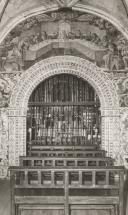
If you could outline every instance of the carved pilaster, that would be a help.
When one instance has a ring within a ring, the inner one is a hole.
[[[9,165],[18,165],[19,163],[19,156],[22,156],[26,154],[26,115],[24,115],[24,111],[17,109],[15,110],[9,110]]]
[[[8,112],[6,108],[1,108],[0,111],[0,178],[2,178],[7,177],[8,163],[8,143],[9,145],[8,138],[9,131],[8,126]]]
[[[126,108],[121,108],[120,111],[120,126],[121,138],[120,142],[121,142],[122,155],[124,164],[127,169],[128,169],[128,107],[124,107]]]
[[[122,159],[120,153],[121,155],[120,142],[120,114],[119,110],[106,109],[101,111],[102,119],[102,147],[107,151],[107,155],[110,156],[111,156],[115,159],[115,163],[118,164],[122,164]]]

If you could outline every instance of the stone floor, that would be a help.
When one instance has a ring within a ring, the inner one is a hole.
[[[10,215],[10,202],[11,204],[10,195],[10,184],[9,180],[0,180],[0,215]],[[125,192],[124,193],[126,205],[126,211],[124,215],[128,215],[128,183],[125,184],[125,190],[124,188]]]

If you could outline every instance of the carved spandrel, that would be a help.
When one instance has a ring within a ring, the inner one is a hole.
[[[116,80],[115,81],[116,90],[117,90],[119,97],[120,106],[123,108],[128,107],[128,77],[123,77],[125,78],[120,78]]]
[[[11,90],[8,82],[4,79],[1,79],[0,77],[0,108],[7,107],[8,107],[10,96]]]

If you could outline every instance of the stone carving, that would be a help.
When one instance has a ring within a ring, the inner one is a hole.
[[[3,164],[3,165],[7,165],[8,161],[8,114],[6,109],[2,108],[1,110],[0,108],[0,165]]]
[[[128,78],[127,77],[125,78],[118,79],[116,83],[117,87],[117,91],[119,95],[120,102],[120,106],[123,107],[128,107]]]
[[[83,59],[77,57],[69,56],[60,56],[56,57],[53,57],[39,62],[29,69],[23,74],[22,73],[20,81],[13,90],[12,95],[10,101],[9,119],[10,131],[9,136],[10,142],[9,144],[14,146],[10,150],[9,154],[10,156],[10,162],[9,160],[10,165],[18,165],[18,160],[20,148],[21,150],[20,155],[25,155],[26,143],[26,119],[28,99],[33,91],[38,85],[39,83],[47,78],[56,74],[64,73],[73,74],[78,76],[84,79],[90,83],[95,89],[100,98],[101,106],[101,110],[103,118],[102,125],[102,140],[103,148],[108,150],[109,155],[116,153],[113,149],[113,144],[115,147],[117,141],[117,146],[119,145],[118,141],[113,138],[112,131],[113,133],[113,126],[115,123],[114,118],[118,123],[119,115],[119,107],[118,96],[116,93],[115,87],[111,81],[107,73],[105,73],[99,68],[95,65]],[[115,138],[119,138],[119,133],[115,126],[114,130]],[[108,120],[110,118],[113,120]],[[14,124],[12,127],[12,122]]]
[[[8,107],[10,96],[11,91],[9,85],[9,84],[5,79],[1,79],[0,77],[0,108],[7,107]]]
[[[126,163],[125,157],[126,158],[128,159],[128,109],[124,109],[124,111],[122,108],[121,113],[121,121],[120,125],[121,133],[121,142],[123,154],[123,159],[125,160],[124,162]],[[127,165],[128,167],[128,162]]]
[[[69,9],[65,11],[62,7],[62,9],[57,11],[38,15],[27,19],[16,26],[7,36],[0,46],[0,71],[4,72],[22,71],[27,69],[36,62],[48,57],[58,55],[73,55],[77,56],[81,55],[81,57],[87,59],[96,64],[100,67],[105,68],[105,70],[121,70],[127,69],[128,65],[128,42],[118,30],[111,24],[107,21],[101,18],[94,15],[83,12],[73,11]],[[65,4],[65,2],[71,3],[75,3],[77,1],[62,1],[58,0],[61,4]]]
[[[12,89],[14,86],[20,79],[22,72],[18,71],[20,72],[17,71],[15,72],[11,72],[13,73],[8,72],[10,73],[6,72],[0,73],[0,78],[5,80],[9,83],[9,87]]]
[[[113,84],[109,78],[109,76],[100,69],[93,64],[80,58],[71,56],[60,57],[58,56],[59,57],[55,57],[47,59],[46,59],[37,64],[36,64],[24,74],[21,77],[20,81],[14,89],[12,94],[11,97],[10,103],[10,107],[21,107],[27,108],[26,106],[28,102],[28,99],[35,87],[43,80],[51,75],[57,74],[60,73],[70,73],[74,74],[79,75],[87,80],[94,87],[98,94],[100,98],[103,107],[109,108],[110,105],[111,107],[112,108],[117,109],[119,106],[118,100],[118,96],[116,93],[114,84]],[[27,92],[31,93],[25,97],[26,93]]]

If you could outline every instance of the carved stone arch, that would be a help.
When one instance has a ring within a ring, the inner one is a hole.
[[[40,83],[47,78],[56,74],[64,73],[73,74],[84,79],[90,83],[97,92],[100,99],[101,104],[102,126],[102,147],[107,151],[110,156],[116,157],[117,153],[119,149],[119,138],[120,140],[119,133],[119,103],[118,96],[115,89],[113,84],[108,74],[107,74],[95,65],[86,60],[82,59],[78,57],[68,56],[59,56],[57,57],[52,57],[44,60],[37,63],[26,71],[21,77],[15,88],[13,90],[10,101],[9,112],[9,128],[10,130],[9,135],[10,153],[9,151],[10,157],[9,155],[10,161],[10,165],[14,165],[18,164],[20,155],[25,155],[26,151],[26,121],[27,109],[28,101],[30,96],[33,91],[38,85]],[[116,150],[114,154],[114,150],[116,144]]]
[[[27,109],[28,100],[32,92],[39,83],[52,75],[62,73],[67,73],[74,74],[88,81],[94,88],[99,96],[101,103],[102,110],[103,109],[117,109],[119,106],[118,96],[114,88],[114,86],[111,80],[109,79],[108,75],[95,65],[86,60],[82,59],[78,57],[70,56],[60,56],[56,57],[52,57],[44,60],[37,63],[29,69],[22,75],[20,80],[13,91],[10,101],[10,108],[23,108],[25,112]]]

